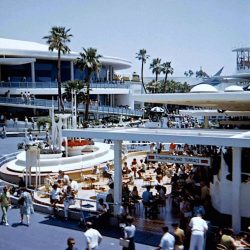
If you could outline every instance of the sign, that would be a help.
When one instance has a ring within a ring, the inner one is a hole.
[[[147,159],[148,161],[165,162],[183,164],[191,164],[205,166],[210,166],[211,164],[211,158],[209,157],[198,157],[194,156],[178,155],[162,154],[158,154],[148,153],[147,155]]]

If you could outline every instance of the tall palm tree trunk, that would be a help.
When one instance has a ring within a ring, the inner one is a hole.
[[[87,83],[87,87],[86,98],[85,111],[85,115],[84,117],[85,121],[88,121],[89,116],[89,112],[90,98],[90,80],[91,78],[92,77],[88,76]]]
[[[144,64],[142,59],[141,73],[141,76],[142,84],[144,91],[144,93],[147,93],[144,83],[144,79],[143,75],[144,69]]]
[[[158,73],[156,71],[156,77],[155,80],[157,84],[158,81]]]
[[[166,88],[167,78],[167,74],[165,74],[164,83],[164,89],[163,90],[165,94],[166,92]]]
[[[62,98],[61,82],[61,52],[62,51],[58,50],[58,58],[57,71],[57,75],[58,91],[58,110],[60,113],[63,109],[64,111],[64,106]]]

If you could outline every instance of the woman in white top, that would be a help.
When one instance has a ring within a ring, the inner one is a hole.
[[[67,186],[66,192],[65,190],[63,197],[64,199],[64,210],[65,220],[68,220],[68,212],[70,205],[74,205],[75,201],[74,199],[75,197],[74,192],[71,187],[72,186]]]
[[[60,200],[60,195],[62,194],[61,189],[57,186],[59,185],[55,183],[52,187],[52,189],[50,193],[50,202],[53,209],[53,215],[56,216],[57,210],[56,205]]]
[[[126,225],[124,229],[124,238],[129,240],[129,246],[127,247],[123,247],[123,250],[135,250],[135,244],[134,239],[136,228],[132,223],[133,221],[133,217],[129,216],[126,219]]]
[[[20,206],[21,222],[20,222],[22,225],[24,216],[25,215],[27,219],[27,224],[29,227],[30,221],[30,215],[34,213],[34,209],[32,199],[32,197],[29,191],[25,188],[24,188],[22,193],[19,199],[22,199],[23,201],[23,205]]]

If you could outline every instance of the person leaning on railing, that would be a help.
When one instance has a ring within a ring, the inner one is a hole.
[[[61,189],[59,188],[57,184],[54,184],[52,187],[52,189],[50,193],[50,202],[53,209],[53,216],[55,217],[57,214],[57,209],[56,204],[59,203],[60,199],[60,196],[62,193]]]
[[[75,204],[75,199],[74,201],[75,196],[74,192],[71,187],[72,186],[67,186],[66,190],[63,195],[64,205],[64,210],[65,220],[68,220],[68,211],[70,206]]]

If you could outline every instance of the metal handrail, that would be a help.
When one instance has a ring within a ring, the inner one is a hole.
[[[25,101],[23,98],[19,97],[0,97],[0,103],[5,103],[19,105],[29,105],[34,106],[45,107],[49,109],[52,108],[52,104],[56,109],[58,107],[58,103],[59,102],[50,100],[42,99],[36,99],[38,98],[27,100]],[[143,115],[143,111],[139,110],[133,110],[126,108],[114,107],[102,105],[98,105],[90,104],[89,107],[89,112],[105,113],[110,114],[124,115],[141,116]],[[70,102],[64,102],[65,111],[66,110],[72,110],[72,103]],[[85,108],[85,104],[79,104],[78,106],[78,110],[80,109],[84,110]]]
[[[0,158],[0,167],[6,163],[15,159],[17,154],[20,152],[16,152],[14,153],[8,154],[1,157]]]
[[[18,89],[22,88],[26,89],[39,88],[58,88],[58,83],[56,82],[26,82],[28,81],[23,82],[19,81],[15,82],[16,81],[12,81],[8,82],[0,82],[0,87],[3,88],[13,88]],[[123,88],[127,89],[130,87],[130,83],[124,83],[113,81],[115,82],[94,82],[90,83],[90,88],[96,89],[97,88]]]

